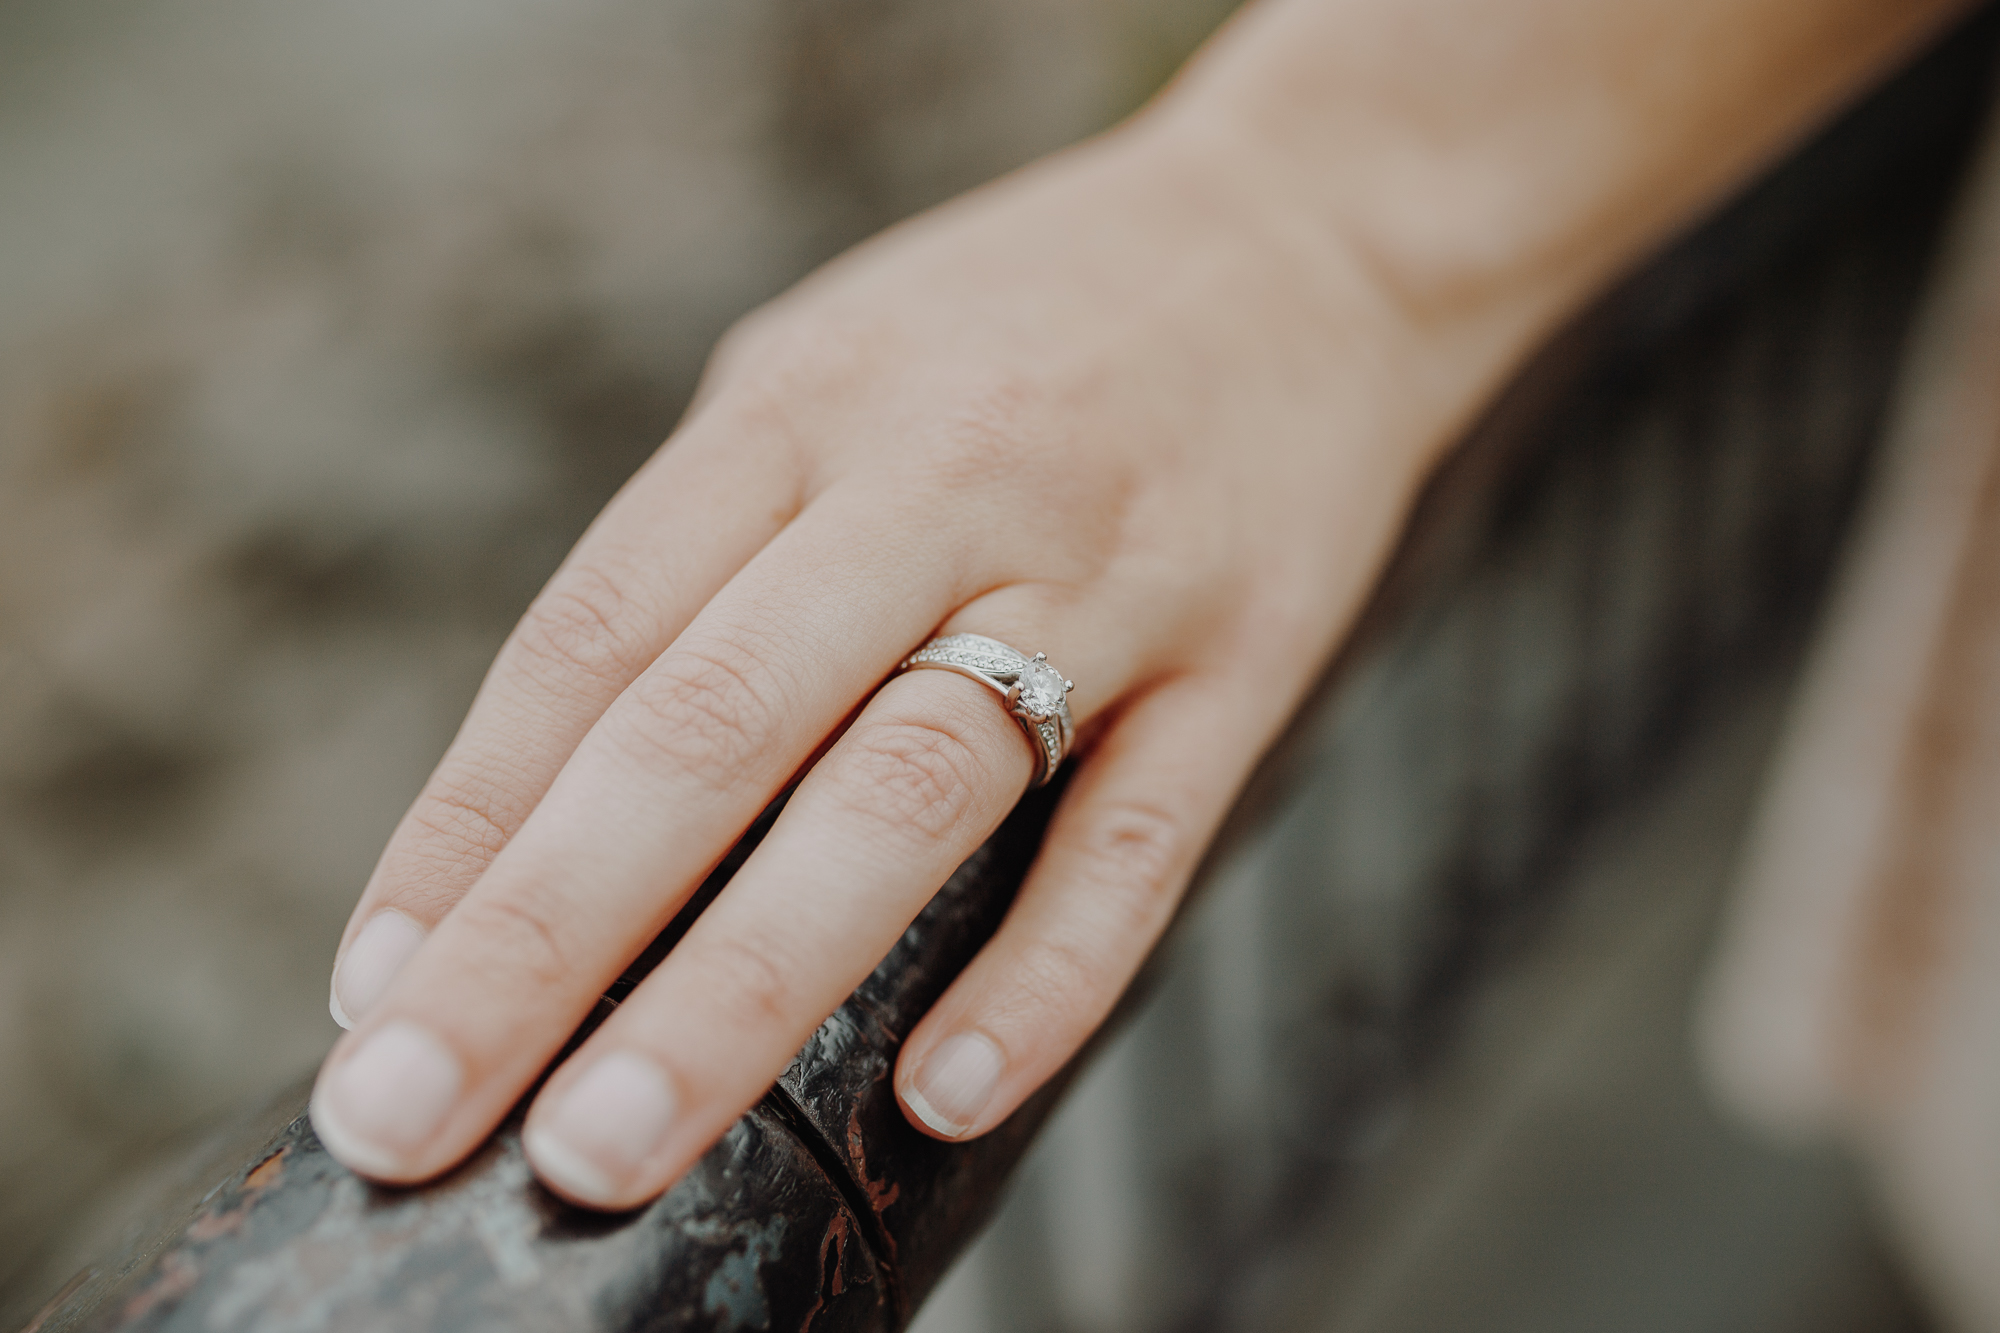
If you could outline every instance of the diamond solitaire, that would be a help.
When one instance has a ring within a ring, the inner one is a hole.
[[[1044,719],[1054,717],[1062,705],[1068,690],[1068,682],[1039,655],[1025,664],[1017,681],[1019,692],[1017,706],[1033,718]]]

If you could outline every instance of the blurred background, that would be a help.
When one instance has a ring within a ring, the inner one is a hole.
[[[46,1296],[44,1260],[110,1191],[206,1119],[295,1079],[332,1043],[325,994],[333,946],[379,846],[450,736],[501,637],[594,511],[672,428],[711,343],[734,318],[872,230],[1110,123],[1153,91],[1232,7],[1223,0],[637,0],[268,6],[229,0],[5,0],[0,5],[0,1325]],[[1811,167],[1807,196],[1766,206],[1612,302],[1628,359],[1560,413],[1488,430],[1530,444],[1510,486],[1446,509],[1454,533],[1359,650],[1303,741],[1321,776],[1232,845],[1137,1021],[1110,1047],[1025,1168],[1004,1214],[923,1315],[924,1333],[1180,1328],[1893,1330],[1926,1327],[1842,1161],[1767,1147],[1709,1110],[1687,1054],[1686,1011],[1822,582],[1865,474],[1901,331],[1983,101],[1987,47],[1971,42],[1919,100],[1949,132],[1872,175]]]

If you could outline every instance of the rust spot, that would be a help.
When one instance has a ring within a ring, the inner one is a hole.
[[[246,1209],[238,1208],[223,1212],[207,1214],[189,1226],[186,1233],[189,1240],[196,1243],[206,1243],[230,1234],[239,1229],[246,1215]]]
[[[864,1138],[859,1122],[859,1107],[851,1111],[847,1135],[847,1146],[864,1190],[875,1213],[879,1216],[900,1197],[900,1185],[870,1178],[866,1164]],[[894,1241],[891,1235],[889,1242],[893,1259]]]
[[[844,1256],[849,1227],[847,1215],[844,1211],[837,1215],[829,1230],[828,1241],[835,1245],[834,1263],[831,1274],[831,1294],[837,1296],[844,1293]],[[827,1242],[822,1243],[822,1265],[824,1269],[826,1246]]]
[[[283,1160],[291,1149],[287,1145],[260,1162],[247,1175],[239,1193],[239,1203],[233,1208],[209,1213],[190,1225],[186,1233],[189,1240],[196,1243],[207,1243],[238,1231],[260,1193],[280,1182],[283,1172]]]
[[[245,1193],[257,1193],[277,1183],[282,1177],[284,1160],[290,1151],[289,1145],[279,1149],[251,1170],[245,1180],[243,1188]]]
[[[820,1277],[819,1290],[814,1303],[801,1320],[801,1330],[808,1330],[830,1296],[840,1296],[844,1291],[844,1257],[849,1228],[849,1219],[846,1210],[837,1212],[823,1237],[819,1252]],[[833,1251],[830,1276],[828,1270],[829,1250]]]

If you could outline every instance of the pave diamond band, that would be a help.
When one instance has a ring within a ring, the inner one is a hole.
[[[1047,662],[1045,654],[1026,655],[996,640],[975,634],[954,634],[933,638],[904,660],[897,670],[944,669],[974,679],[994,690],[1021,727],[1036,752],[1037,764],[1033,787],[1050,781],[1065,756],[1073,738],[1074,726],[1066,697],[1073,684]]]

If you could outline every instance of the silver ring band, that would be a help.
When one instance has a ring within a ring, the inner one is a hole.
[[[978,681],[994,690],[1022,728],[1037,756],[1037,770],[1031,786],[1042,786],[1052,778],[1066,756],[1073,739],[1074,725],[1066,696],[1073,685],[1048,663],[1045,654],[1026,655],[999,641],[976,634],[954,634],[931,639],[898,666],[898,673],[918,669],[945,669]]]

